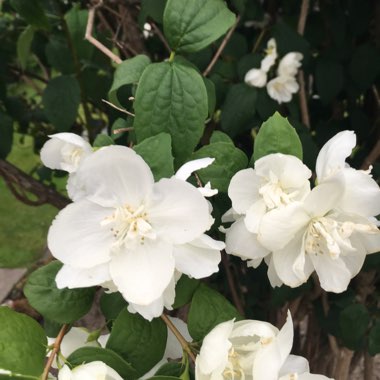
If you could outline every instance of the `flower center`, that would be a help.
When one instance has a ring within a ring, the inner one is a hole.
[[[156,234],[149,222],[147,213],[143,204],[136,209],[134,209],[128,205],[124,205],[115,209],[115,212],[110,216],[105,218],[101,223],[104,226],[110,226],[110,229],[115,239],[114,246],[118,248],[126,244],[131,244],[134,242],[138,242],[143,245],[145,238],[154,239],[156,238]]]
[[[283,188],[278,178],[271,172],[269,174],[269,178],[265,178],[265,184],[259,188],[259,194],[262,196],[266,206],[269,209],[277,208],[278,207],[287,205],[291,202],[293,198],[297,196],[298,192],[299,191],[295,191],[291,193],[287,193]]]
[[[244,380],[245,378],[245,374],[239,362],[239,357],[238,353],[233,349],[235,348],[231,348],[228,354],[228,363],[222,374],[224,379],[229,380]]]
[[[74,167],[78,167],[80,161],[83,154],[83,149],[80,147],[76,147],[68,146],[70,147],[65,147],[62,152],[62,156],[65,162],[74,166]]]
[[[352,245],[350,239],[351,236],[354,231],[361,231],[370,233],[373,229],[371,225],[357,224],[349,221],[345,222],[340,222],[328,217],[322,217],[312,220],[306,233],[305,244],[305,251],[306,253],[315,255],[327,253],[334,259],[337,259],[343,250],[352,251],[356,250]]]

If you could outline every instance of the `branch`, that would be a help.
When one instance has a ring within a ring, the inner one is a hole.
[[[189,344],[182,335],[169,318],[165,314],[161,314],[161,318],[167,326],[173,333],[179,342],[184,351],[187,353],[194,363],[196,359],[189,345]]]
[[[204,78],[205,77],[209,74],[216,62],[219,57],[223,51],[225,47],[232,35],[238,24],[240,20],[240,15],[238,15],[236,19],[235,23],[228,32],[224,38],[217,51],[209,64],[203,73]]]
[[[0,160],[0,174],[4,179],[7,185],[16,198],[26,204],[34,206],[45,204],[50,204],[59,209],[64,208],[71,201],[53,189],[48,187],[22,171],[10,163],[4,160]],[[32,200],[28,197],[27,192],[33,194],[38,199]]]
[[[88,18],[85,35],[85,39],[95,46],[98,49],[104,54],[109,57],[112,61],[118,64],[119,64],[123,61],[109,49],[104,45],[92,36],[93,27],[95,16],[96,6],[88,10],[89,11]]]
[[[134,117],[135,117],[135,114],[134,114],[123,108],[119,107],[108,101],[104,99],[102,99],[102,103],[103,102],[113,108],[121,112],[131,116]]]
[[[299,100],[301,112],[302,123],[310,129],[310,121],[306,94],[304,74],[301,69],[298,74],[298,79],[300,88],[299,92],[300,96]],[[302,0],[301,8],[297,30],[300,35],[303,35],[306,23],[308,12],[309,4],[309,0]]]
[[[157,26],[154,22],[152,22],[150,23],[154,31],[157,36],[161,41],[169,53],[171,53],[171,49],[168,43],[160,29]]]
[[[43,373],[41,377],[41,380],[47,380],[48,378],[49,372],[52,365],[54,359],[60,348],[61,343],[64,336],[68,328],[68,324],[64,324],[59,332],[59,333],[54,343],[52,352],[51,353],[46,363]]]

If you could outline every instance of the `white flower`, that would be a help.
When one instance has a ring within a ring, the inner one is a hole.
[[[314,188],[302,202],[294,202],[285,207],[272,210],[262,218],[258,235],[258,239],[262,245],[271,250],[274,269],[282,282],[291,287],[296,287],[307,281],[312,271],[316,271],[323,289],[337,293],[346,290],[350,280],[361,270],[366,254],[380,251],[380,233],[376,226],[365,217],[335,209],[345,191],[345,185],[344,176],[342,174],[333,176]]]
[[[268,41],[267,45],[266,54],[265,58],[261,61],[261,70],[267,73],[274,64],[278,56],[277,51],[277,47],[276,42],[274,38],[273,38]]]
[[[245,75],[244,79],[245,83],[251,86],[260,88],[265,86],[267,81],[267,74],[264,70],[255,68],[253,68],[248,71]]]
[[[356,170],[345,163],[345,159],[349,157],[356,144],[356,137],[354,131],[344,131],[337,134],[326,143],[322,148],[318,156],[316,166],[317,182],[322,183],[337,174],[343,174],[345,181],[345,191],[336,207],[340,208],[346,212],[353,213],[369,217],[380,214],[380,188],[370,174],[370,171]]]
[[[64,132],[51,135],[49,135],[50,139],[43,146],[40,153],[42,161],[46,167],[53,169],[57,169],[66,171],[73,174],[78,168],[81,161],[93,152],[90,144],[81,137],[73,133],[68,133]]]
[[[67,365],[64,365],[58,374],[58,380],[120,380],[124,380],[115,370],[108,366],[104,363],[100,361],[94,361],[89,363],[78,366],[71,370]]]
[[[297,52],[291,52],[287,54],[280,60],[280,62],[277,71],[278,76],[283,77],[295,77],[301,64],[301,60],[303,59],[303,55],[301,53]]]
[[[62,355],[65,359],[74,351],[81,347],[87,346],[94,347],[98,347],[99,345],[95,340],[88,342],[88,337],[89,339],[90,332],[84,328],[72,327],[68,333],[64,337],[61,343],[60,348],[60,354],[56,356],[56,360],[53,362],[52,367],[55,368],[59,367],[62,364],[60,358]],[[56,338],[52,338],[48,337],[48,346],[54,344]]]
[[[282,367],[279,374],[280,377],[279,380],[328,380],[330,379],[323,375],[314,374],[310,374],[309,364],[307,360],[301,356],[289,355],[286,361]]]
[[[237,322],[231,321],[224,322],[218,325],[205,337],[199,354],[196,359],[195,368],[196,380],[203,380],[229,378],[263,380],[278,380],[279,372],[290,352],[293,341],[293,327],[290,314],[288,314],[287,321],[280,331],[272,325],[266,322],[251,320],[245,320]]]
[[[264,156],[255,162],[255,169],[250,168],[242,170],[234,175],[229,185],[228,194],[232,201],[232,207],[235,212],[241,215],[226,232],[226,252],[250,260],[249,265],[256,267],[260,262],[262,258],[268,255],[271,251],[257,241],[257,235],[261,221],[264,215],[272,209],[284,207],[292,202],[303,200],[310,191],[309,179],[312,173],[297,157],[277,153]]]
[[[292,97],[292,94],[296,93],[299,89],[299,86],[297,82],[295,77],[291,76],[278,76],[268,82],[266,86],[268,94],[271,98],[275,100],[279,103],[285,103],[291,101]]]
[[[155,184],[151,172],[145,161],[131,149],[120,146],[108,146],[94,153],[81,163],[76,175],[86,194],[84,198],[69,205],[58,214],[49,231],[48,238],[49,247],[54,256],[65,264],[61,270],[66,272],[66,280],[61,281],[63,276],[57,275],[57,287],[72,287],[85,286],[84,282],[88,280],[88,286],[112,281],[128,302],[142,306],[151,304],[160,298],[172,280],[176,267],[182,264],[180,256],[174,254],[174,247],[192,242],[209,229],[211,220],[208,203],[197,189],[184,181],[174,178],[162,179]],[[202,267],[202,262],[196,267],[187,270],[194,277],[198,277]],[[75,269],[70,277],[68,269]],[[91,274],[93,268],[97,274]]]

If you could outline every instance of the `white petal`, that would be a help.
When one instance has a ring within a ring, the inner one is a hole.
[[[198,371],[205,374],[211,374],[213,371],[220,375],[224,369],[228,361],[228,354],[231,344],[228,339],[229,336],[233,328],[233,320],[218,324],[204,339],[200,352],[196,359],[195,366],[197,375]]]
[[[289,355],[286,360],[280,371],[280,376],[282,376],[293,373],[302,374],[306,372],[307,374],[309,371],[309,365],[308,361],[304,357],[293,355]]]
[[[89,268],[79,268],[68,265],[64,265],[57,274],[56,279],[56,283],[58,288],[78,288],[89,287],[103,284],[103,283],[111,280],[109,272],[109,263],[101,264],[101,265]]]
[[[105,226],[100,225],[104,218],[112,214],[113,209],[101,207],[93,203],[86,200],[82,200],[78,202],[68,205],[57,215],[50,228],[48,234],[48,246],[53,256],[65,264],[80,268],[91,268],[110,261],[110,251],[113,240],[112,232]]]
[[[303,203],[294,201],[287,206],[282,208],[272,210],[263,217],[261,222],[258,237],[258,241],[265,247],[270,250],[279,250],[288,244],[294,237],[297,234],[307,226],[310,220],[310,218],[303,208]]]
[[[142,305],[131,303],[129,303],[128,310],[132,313],[138,313],[146,319],[150,321],[154,318],[158,317],[163,313],[164,307],[171,310],[171,307],[174,302],[175,298],[175,280],[173,275],[172,279],[162,295],[158,299],[147,305]]]
[[[293,339],[294,335],[292,318],[289,309],[287,313],[287,318],[285,323],[279,332],[276,339],[276,344],[278,344],[282,363],[284,363],[286,359],[289,355],[293,344]]]
[[[260,259],[264,257],[271,252],[268,250],[259,243],[257,239],[257,235],[249,232],[246,227],[243,219],[239,219],[239,220],[232,224],[232,226],[227,230],[226,235],[226,252],[242,258],[243,259]]]
[[[77,180],[86,193],[87,199],[104,206],[121,206],[127,204],[134,208],[140,206],[143,201],[150,195],[154,181],[152,173],[146,162],[131,149],[126,147],[113,145],[102,148],[84,160],[77,172]]]
[[[338,133],[325,144],[320,151],[317,158],[316,167],[317,180],[320,183],[327,179],[329,176],[342,169],[346,166],[345,159],[350,156],[351,153],[356,144],[356,134],[352,131],[344,131]]]
[[[298,70],[301,65],[301,60],[303,59],[303,55],[301,53],[297,52],[291,52],[289,53],[288,53],[280,60],[277,72],[279,76],[293,76],[293,77],[297,74]]]
[[[126,249],[114,254],[110,263],[110,271],[112,279],[125,299],[129,302],[141,305],[148,305],[159,298],[163,293],[171,280],[174,273],[174,259],[172,255],[172,246],[160,240],[152,240],[146,239],[144,244],[138,244],[130,249]]]
[[[334,379],[326,377],[327,376],[316,374],[304,373],[298,376],[298,380],[334,380]]]
[[[164,358],[177,359],[181,358],[183,354],[183,350],[178,340],[170,329],[168,329],[168,336],[167,343],[164,355]],[[191,342],[192,340],[188,330],[187,325],[185,322],[178,318],[172,317],[168,317],[187,342]]]
[[[252,168],[248,168],[240,171],[235,174],[232,178],[228,190],[228,194],[232,202],[233,209],[238,213],[241,214],[246,212],[252,204],[261,199],[261,197],[259,193],[259,189],[261,184],[261,179],[257,176],[255,172]]]
[[[175,260],[175,265],[177,270],[189,276],[197,279],[207,277],[219,270],[218,266],[221,260],[221,256],[220,251],[225,248],[225,244],[221,241],[217,241],[204,234],[201,237],[189,243],[181,245],[174,246],[173,253]]]
[[[244,79],[245,83],[251,86],[260,88],[265,86],[265,85],[267,81],[267,75],[265,70],[254,68],[248,71],[245,75]]]
[[[203,186],[205,187],[198,187],[198,191],[205,197],[210,197],[215,195],[218,194],[218,190],[217,189],[213,189],[211,188],[211,184],[212,183],[208,182]]]
[[[296,81],[293,77],[284,77],[280,76],[276,77],[267,83],[267,86],[266,86],[268,94],[272,99],[276,100],[279,104],[290,101],[292,97],[292,93],[298,92],[298,85]]]
[[[104,363],[100,361],[95,361],[88,363],[84,364],[77,367],[72,370],[72,380],[92,380],[96,379],[105,380],[124,380],[120,376],[115,370],[108,366]]]
[[[276,327],[271,324],[267,322],[255,320],[243,320],[241,321],[235,322],[233,330],[230,335],[230,339],[233,340],[240,337],[254,337],[254,336],[266,338],[273,338],[277,335],[279,331]],[[251,342],[255,344],[257,342]]]
[[[313,188],[311,192],[307,196],[304,200],[304,207],[305,209],[311,217],[323,216],[327,214],[330,210],[334,209],[339,203],[339,201],[343,196],[345,187],[344,177],[341,172]]]
[[[212,164],[215,160],[215,158],[211,158],[208,157],[195,160],[190,161],[181,166],[176,173],[175,176],[178,179],[186,181],[192,174],[194,172],[203,168],[205,168]]]
[[[178,244],[188,243],[199,236],[210,227],[210,216],[208,203],[196,188],[190,184],[181,180],[174,178],[162,179],[154,185],[154,192],[148,208],[149,220],[152,225],[159,236],[168,241]]]
[[[231,208],[224,213],[226,214],[223,214],[221,219],[222,221],[222,223],[227,223],[236,221],[240,216],[240,214],[236,213],[236,211],[232,208]]]
[[[273,255],[272,254],[268,265],[268,270],[267,272],[268,278],[272,287],[279,287],[283,285],[283,282],[279,277],[275,269],[273,257]]]
[[[363,171],[350,168],[343,169],[343,173],[346,185],[344,194],[339,203],[339,208],[347,212],[367,216],[377,216],[380,212],[380,189],[377,183],[370,175]]]
[[[346,290],[350,281],[352,277],[351,272],[347,268],[344,262],[341,258],[332,259],[327,253],[323,253],[325,254],[310,255],[310,258],[313,264],[318,275],[321,286],[324,290],[333,292],[340,293]]]
[[[259,230],[260,223],[267,210],[267,208],[264,201],[260,200],[256,202],[247,210],[246,215],[244,219],[245,225],[247,229],[249,232],[257,234]]]
[[[272,255],[273,262],[275,271],[283,283],[291,287],[296,287],[306,282],[313,270],[313,266],[312,266],[308,256],[305,253],[303,242],[304,242],[304,232],[300,231],[284,248],[274,251]]]

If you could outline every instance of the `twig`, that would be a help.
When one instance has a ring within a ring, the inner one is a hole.
[[[150,23],[154,31],[157,36],[161,41],[169,53],[171,52],[171,49],[168,43],[160,29],[159,29],[155,23],[151,22]]]
[[[240,20],[240,15],[238,15],[236,19],[235,23],[230,29],[224,38],[217,51],[209,64],[205,70],[204,71],[202,75],[206,77],[210,72],[217,61],[217,60],[221,54],[236,28]]]
[[[59,332],[59,333],[54,343],[52,352],[51,353],[46,363],[43,373],[41,377],[41,380],[46,380],[48,377],[50,369],[52,365],[54,359],[60,348],[61,343],[64,336],[67,330],[68,326],[67,324],[64,324]]]
[[[305,82],[303,70],[300,70],[298,74],[298,79],[300,88],[299,92],[300,96],[299,100],[301,112],[302,123],[308,128],[310,128],[310,121],[308,109],[307,99],[306,95]],[[308,12],[309,4],[309,0],[302,0],[301,9],[298,24],[297,32],[301,35],[305,34],[304,33]]]
[[[121,108],[108,101],[104,99],[102,99],[102,103],[103,102],[115,109],[121,112],[129,115],[133,117],[136,115],[132,113],[123,108]]]
[[[235,306],[239,313],[243,316],[245,315],[243,306],[242,305],[235,286],[235,282],[232,275],[229,265],[229,260],[226,253],[223,250],[222,255],[222,261],[227,277],[228,284],[231,291],[233,302]]]
[[[173,333],[179,342],[184,351],[186,351],[189,356],[194,363],[196,359],[188,343],[169,318],[165,314],[161,314],[161,318],[167,326]]]
[[[88,18],[85,35],[85,39],[95,46],[98,49],[104,54],[110,58],[113,61],[118,64],[119,64],[123,61],[109,49],[104,45],[92,36],[93,27],[96,9],[92,7],[89,11]]]
[[[255,53],[257,50],[266,32],[266,30],[267,29],[263,28],[260,33],[260,34],[256,40],[255,44],[252,50],[252,53]]]
[[[16,198],[26,204],[34,206],[40,205],[48,203],[59,209],[64,208],[71,201],[53,189],[46,186],[8,162],[4,160],[0,160],[0,176],[4,178],[5,182]],[[32,200],[27,197],[26,192],[29,192],[38,198],[36,200]]]
[[[128,132],[134,130],[134,128],[132,127],[125,127],[127,128],[122,128],[113,130],[112,133],[115,134],[121,133],[124,132]]]

